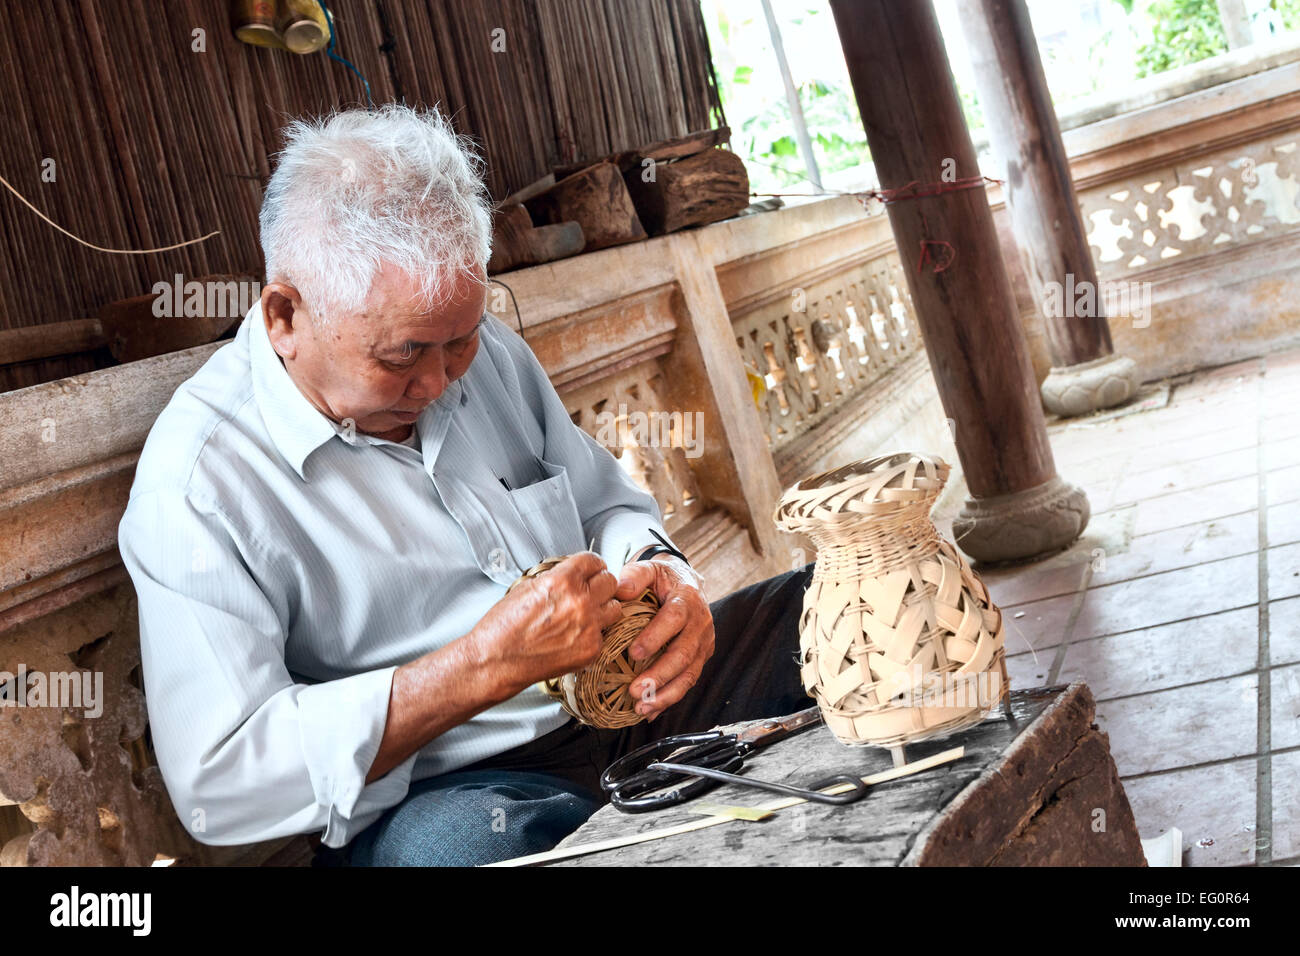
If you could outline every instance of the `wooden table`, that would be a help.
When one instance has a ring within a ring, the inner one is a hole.
[[[552,863],[579,866],[716,865],[879,865],[883,866],[1006,865],[1145,865],[1135,822],[1109,751],[1108,736],[1094,726],[1095,704],[1085,683],[1013,692],[1010,718],[1001,709],[977,726],[941,739],[907,746],[909,763],[960,745],[966,748],[964,757],[914,776],[877,785],[858,803],[841,807],[807,804],[780,811],[760,822],[731,821],[706,829]],[[838,772],[863,776],[892,767],[889,752],[875,747],[851,748],[838,743],[823,724],[757,752],[748,759],[747,774],[799,786]],[[683,807],[629,816],[607,805],[558,847],[566,848],[700,819]],[[775,798],[755,790],[728,784],[699,799],[712,804],[755,806]]]

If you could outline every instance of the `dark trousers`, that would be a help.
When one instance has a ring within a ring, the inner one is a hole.
[[[700,731],[721,724],[784,715],[813,705],[801,686],[798,664],[798,624],[813,565],[737,590],[711,603],[716,648],[693,689],[655,720],[616,730],[595,729],[574,721],[531,742],[445,775],[414,783],[406,799],[357,836],[341,855],[321,862],[350,862],[354,865],[426,865],[488,862],[551,848],[607,800],[599,784],[600,775],[614,760],[644,744],[672,734]],[[501,828],[485,829],[489,822],[501,822]],[[458,839],[447,839],[448,830],[458,833]]]

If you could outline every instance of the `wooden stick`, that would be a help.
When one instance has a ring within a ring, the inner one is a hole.
[[[101,348],[107,344],[100,321],[96,318],[43,323],[39,325],[0,330],[0,365],[6,365]]]
[[[733,817],[714,816],[625,837],[613,838],[588,844],[561,848],[489,864],[495,867],[514,867],[546,863],[643,843],[736,821]],[[964,754],[964,747],[959,746],[909,764],[862,777],[862,781],[870,786],[917,773],[961,758]],[[772,812],[808,802],[803,798],[783,798],[758,805],[754,810]],[[820,792],[830,795],[841,793],[852,788],[847,784],[840,784]]]

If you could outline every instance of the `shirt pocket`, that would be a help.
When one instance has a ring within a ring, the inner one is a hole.
[[[508,494],[516,516],[524,532],[522,544],[538,552],[518,562],[525,569],[549,556],[562,556],[587,549],[587,542],[583,540],[583,527],[566,468],[539,457],[536,461],[542,475],[541,479],[523,487],[510,490]]]

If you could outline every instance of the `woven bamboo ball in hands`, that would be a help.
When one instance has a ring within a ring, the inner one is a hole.
[[[579,671],[543,681],[538,685],[550,696],[560,702],[565,711],[583,723],[606,729],[627,727],[641,722],[645,717],[634,710],[638,701],[628,690],[630,683],[659,657],[663,649],[636,663],[630,659],[630,648],[634,640],[648,624],[660,607],[658,599],[650,589],[646,589],[637,598],[622,602],[622,618],[603,630],[603,648],[594,663]],[[563,561],[565,557],[548,557],[528,570],[507,589],[507,594],[527,579],[541,575]]]
[[[960,551],[939,535],[928,515],[950,472],[949,466],[937,457],[902,452],[861,461],[803,479],[785,492],[774,516],[782,530],[809,535],[819,548],[813,578],[806,593],[800,627],[801,665],[804,688],[817,699],[827,725],[843,743],[894,747],[951,732],[977,722],[1007,693],[1002,615]]]

